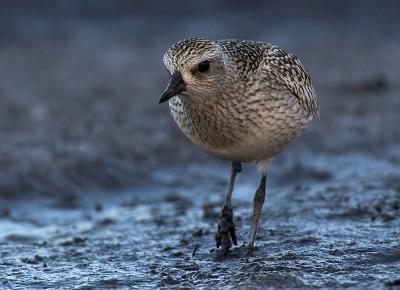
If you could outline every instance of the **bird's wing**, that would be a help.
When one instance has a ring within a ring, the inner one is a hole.
[[[310,76],[298,58],[292,54],[285,51],[279,47],[267,44],[264,51],[264,61],[260,66],[261,72],[263,76],[267,77],[272,84],[280,89],[287,91],[297,98],[302,108],[309,114],[315,117],[319,117],[319,108]]]
[[[249,75],[254,74],[261,73],[261,77],[266,79],[265,83],[269,85],[271,89],[281,90],[295,96],[298,100],[300,105],[310,117],[319,117],[319,108],[310,76],[298,58],[292,54],[278,47],[268,43],[249,41],[223,40],[215,42],[225,49],[224,50],[235,62],[236,68],[239,72],[243,82],[248,81]]]

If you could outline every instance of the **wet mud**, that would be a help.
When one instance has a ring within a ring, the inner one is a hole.
[[[26,1],[29,9],[22,9],[18,3],[9,3],[0,12],[0,227],[0,289],[222,289],[328,288],[397,289],[400,285],[400,141],[399,118],[400,32],[394,9],[384,8],[379,15],[369,16],[381,5],[359,1],[323,3],[313,2],[313,6],[256,3],[254,8],[246,8],[238,1],[208,2],[188,8],[175,1],[154,12],[153,3],[137,1],[135,5],[97,1],[95,10],[91,1],[61,6],[44,1],[46,7]],[[170,44],[189,35],[223,38],[259,39],[277,44],[297,54],[311,73],[321,105],[321,119],[315,122],[303,136],[273,160],[267,182],[267,194],[253,257],[244,257],[249,232],[253,196],[260,177],[253,165],[245,164],[237,179],[233,197],[233,212],[238,242],[227,258],[221,258],[215,246],[214,236],[230,172],[230,163],[213,159],[193,146],[175,126],[166,106],[158,106],[157,99],[168,79],[161,62],[162,54]],[[282,8],[286,7],[279,20],[273,15]],[[252,22],[240,21],[244,16],[252,18]]]

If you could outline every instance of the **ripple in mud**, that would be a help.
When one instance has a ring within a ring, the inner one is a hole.
[[[73,239],[62,242],[61,245],[66,247],[75,246],[82,246],[86,244],[87,238],[83,238],[78,236],[79,237],[74,237]]]
[[[36,255],[32,258],[21,258],[22,262],[29,264],[38,264],[44,262],[44,258],[38,255]]]

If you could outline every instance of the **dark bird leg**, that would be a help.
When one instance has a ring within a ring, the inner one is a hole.
[[[247,249],[247,256],[251,256],[253,252],[255,239],[256,239],[256,234],[259,221],[265,197],[266,185],[266,173],[263,173],[261,179],[259,186],[254,196],[254,203],[253,216],[250,235],[250,238]]]
[[[241,162],[232,162],[231,176],[228,190],[224,204],[222,208],[219,222],[217,231],[215,235],[216,244],[217,248],[221,247],[223,253],[225,256],[228,252],[232,244],[237,245],[237,240],[235,232],[235,227],[233,221],[233,212],[231,202],[232,194],[235,181],[237,173],[241,172]]]

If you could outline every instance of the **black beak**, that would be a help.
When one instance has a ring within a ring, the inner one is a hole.
[[[170,78],[168,86],[162,94],[159,100],[159,104],[160,104],[167,101],[174,96],[180,93],[181,92],[186,90],[186,86],[183,80],[182,76],[179,72],[175,72],[177,73],[172,74]]]

